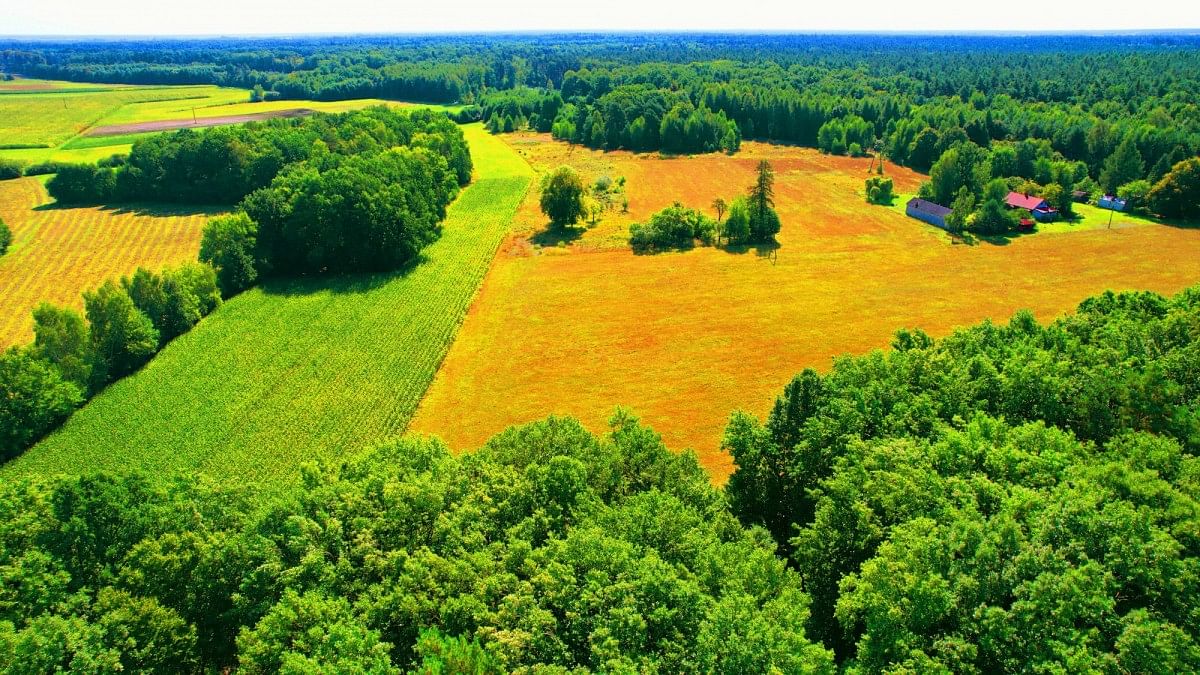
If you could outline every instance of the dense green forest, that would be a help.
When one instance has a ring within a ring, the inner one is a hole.
[[[252,490],[196,477],[93,476],[28,479],[0,488],[0,658],[4,668],[197,672],[237,665],[246,671],[503,672],[546,666],[541,672],[837,672],[1193,672],[1200,667],[1200,460],[1200,287],[1169,299],[1149,293],[1105,294],[1083,302],[1076,313],[1044,326],[1023,312],[1004,325],[985,323],[934,341],[919,331],[899,331],[890,352],[840,359],[826,376],[807,370],[787,386],[766,423],[735,413],[725,438],[738,466],[725,492],[714,489],[691,453],[671,454],[654,433],[619,411],[602,439],[572,420],[555,418],[507,430],[478,450],[455,458],[438,442],[409,438],[330,465],[308,467],[295,491],[255,507]]]
[[[4,486],[0,505],[0,668],[47,672],[55,669],[184,673],[238,666],[241,672],[396,672],[423,665],[431,672],[498,673],[545,663],[547,672],[591,671],[745,672],[773,666],[785,672],[833,672],[833,655],[803,634],[808,612],[799,577],[784,566],[765,531],[740,527],[692,455],[673,455],[652,432],[619,414],[607,439],[597,439],[572,420],[551,420],[509,430],[478,451],[456,459],[437,441],[401,441],[336,466],[310,467],[294,496],[252,509],[250,494],[205,480],[152,481],[139,476],[66,478]]]
[[[344,99],[368,96],[467,103],[459,121],[483,120],[497,133],[528,127],[595,148],[685,152],[736,151],[743,138],[790,142],[842,155],[882,151],[889,159],[925,172],[949,149],[967,141],[982,148],[1024,142],[1021,171],[1009,175],[1033,178],[1036,162],[1079,162],[1106,192],[1138,180],[1158,183],[1176,163],[1200,153],[1200,52],[1196,36],[1167,34],[1122,36],[877,36],[633,34],[614,35],[310,38],[287,41],[206,40],[70,43],[9,41],[0,45],[0,69],[27,75],[89,81],[144,83],[207,83],[264,88],[286,98]],[[1107,165],[1125,143],[1138,154],[1136,163],[1125,150],[1120,182],[1104,181]]]
[[[914,672],[1005,672],[1059,668],[1075,672],[1191,672],[1200,666],[1200,537],[1200,287],[1168,299],[1149,293],[1106,294],[1083,301],[1077,312],[1044,327],[1023,311],[1005,325],[982,324],[935,342],[919,331],[898,331],[890,352],[837,360],[827,376],[808,369],[788,385],[765,423],[743,414],[733,416],[724,440],[738,467],[727,488],[731,508],[744,521],[769,528],[802,577],[813,604],[809,634],[835,649],[841,659],[869,673],[900,664]]]

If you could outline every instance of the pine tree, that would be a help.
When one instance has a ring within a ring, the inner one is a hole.
[[[1143,176],[1144,162],[1131,136],[1127,136],[1106,161],[1101,176],[1102,187],[1110,194],[1114,194],[1119,187]]]

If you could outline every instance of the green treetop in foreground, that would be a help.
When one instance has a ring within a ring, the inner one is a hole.
[[[796,574],[786,569],[764,529],[740,527],[691,454],[670,454],[656,435],[619,413],[607,438],[596,438],[572,420],[552,419],[505,431],[477,452],[456,459],[437,441],[404,440],[337,465],[307,467],[301,489],[260,509],[251,508],[245,494],[202,480],[152,482],[139,476],[70,478],[9,483],[0,495],[0,669],[88,669],[175,673],[238,667],[247,672],[396,672],[421,666],[433,672],[501,672],[543,665],[552,673],[578,668],[604,672],[747,672],[768,667],[784,672],[834,672],[832,653],[804,637],[808,603]]]
[[[808,633],[833,649],[852,673],[898,669],[910,672],[1195,672],[1200,666],[1200,536],[1200,287],[1167,299],[1151,293],[1106,294],[1083,301],[1076,313],[1042,327],[1025,311],[1003,326],[985,322],[936,342],[919,331],[898,331],[890,352],[838,359],[827,376],[807,369],[786,387],[765,424],[738,412],[727,429],[725,444],[738,466],[726,490],[733,508],[746,524],[761,523],[772,531],[804,579],[814,609]]]

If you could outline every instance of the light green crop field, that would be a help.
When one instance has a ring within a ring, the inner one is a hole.
[[[449,348],[532,179],[532,169],[507,145],[475,124],[466,127],[477,176],[450,207],[441,238],[426,249],[423,261],[406,273],[371,277],[323,278],[268,284],[230,300],[188,334],[171,343],[140,372],[111,386],[78,411],[62,428],[0,470],[2,477],[97,470],[198,470],[239,482],[260,482],[268,492],[294,480],[302,461],[343,455],[403,432]]]
[[[182,87],[121,87],[12,92],[0,95],[0,146],[43,146],[47,148],[57,147],[93,125],[100,124],[123,108],[147,102],[156,102],[177,107],[185,100],[193,104],[218,100],[230,101],[234,96],[243,101],[250,95],[247,91],[209,86],[186,86]]]
[[[134,133],[106,136],[87,136],[94,128],[115,125],[148,124],[158,122],[270,113],[301,108],[325,112],[342,112],[380,104],[401,107],[425,107],[454,113],[463,107],[386,101],[381,99],[358,99],[339,101],[284,100],[251,103],[249,90],[208,85],[190,86],[140,86],[92,84],[26,79],[0,83],[0,158],[17,160],[29,164],[47,161],[92,162],[116,154],[127,154],[135,141],[163,131],[148,129]]]

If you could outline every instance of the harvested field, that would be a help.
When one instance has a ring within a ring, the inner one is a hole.
[[[81,292],[92,289],[107,279],[130,273],[140,266],[155,268],[195,259],[206,214],[192,210],[136,206],[120,209],[97,207],[55,208],[40,181],[32,177],[0,182],[0,217],[12,228],[14,239],[9,252],[0,258],[0,349],[32,340],[31,310],[42,300],[82,309]]]
[[[200,128],[235,124],[279,118],[295,118],[314,114],[315,110],[308,108],[294,108],[289,109],[247,114],[150,121],[92,127],[83,134],[90,137],[111,136],[175,130],[187,128]]]
[[[946,234],[889,208],[866,205],[861,194],[869,160],[822,156],[814,150],[747,143],[739,154],[670,159],[590,151],[527,134],[505,137],[540,173],[568,162],[590,181],[602,173],[625,177],[630,214],[609,213],[598,226],[574,237],[547,236],[533,190],[520,211],[521,234],[509,238],[410,429],[439,435],[458,450],[476,446],[507,426],[553,413],[575,415],[600,431],[616,405],[626,405],[663,435],[670,448],[693,447],[718,483],[733,470],[719,443],[729,413],[739,407],[764,416],[784,384],[804,366],[827,370],[833,356],[887,347],[896,328],[917,326],[936,336],[988,318],[1004,322],[1017,309],[1028,308],[1045,321],[1072,309],[1081,299],[1107,289],[1149,289],[1169,294],[1200,280],[1200,230],[1153,224],[1044,233],[1012,239],[1007,245],[953,246]],[[701,249],[648,256],[632,255],[624,240],[627,224],[675,201],[707,210],[715,196],[730,198],[750,184],[755,162],[769,158],[777,171],[777,206],[783,222],[778,251]],[[888,165],[899,192],[914,192],[922,176]]]

